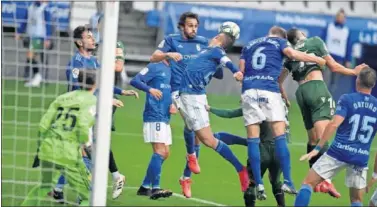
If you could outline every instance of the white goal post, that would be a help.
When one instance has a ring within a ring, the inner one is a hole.
[[[119,1],[109,1],[107,2],[103,2],[104,6],[103,36],[103,40],[101,48],[101,68],[98,81],[99,85],[99,92],[97,108],[98,120],[97,118],[95,138],[93,149],[93,164],[92,191],[90,203],[90,206],[106,206],[107,195],[108,173],[109,155],[111,131],[112,113],[113,85],[114,87],[114,73],[111,72],[115,65],[114,61],[115,57],[116,43],[118,31]]]

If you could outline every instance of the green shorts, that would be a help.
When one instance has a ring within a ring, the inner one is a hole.
[[[299,86],[296,92],[296,99],[300,109],[304,121],[305,127],[308,131],[314,127],[314,123],[321,120],[330,120],[334,114],[335,110],[335,102],[332,97],[332,96],[328,90],[326,85],[324,81],[318,80],[314,80],[305,83]]]
[[[267,169],[268,169],[270,177],[270,181],[273,187],[278,188],[280,188],[281,184],[280,180],[281,174],[282,172],[280,168],[280,164],[278,158],[276,157],[275,150],[275,146],[274,142],[267,142],[269,141],[260,144],[261,171],[261,173],[262,179]],[[253,175],[248,161],[247,167],[249,172],[249,174],[250,180],[254,180],[254,176]]]

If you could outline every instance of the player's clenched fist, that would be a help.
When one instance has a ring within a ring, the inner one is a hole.
[[[239,71],[235,73],[234,73],[233,77],[238,81],[242,81],[243,79],[243,73]]]
[[[151,88],[149,91],[149,92],[152,96],[158,100],[160,100],[162,97],[162,92],[161,91],[157,89]]]
[[[181,54],[176,52],[170,52],[166,53],[166,56],[170,59],[172,59],[177,62],[181,60],[183,59],[181,58],[183,58]]]

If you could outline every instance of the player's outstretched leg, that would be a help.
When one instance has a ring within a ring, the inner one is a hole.
[[[54,189],[48,193],[48,195],[54,198],[57,203],[64,204],[64,194],[63,190],[64,186],[66,183],[65,177],[62,174],[59,178],[57,183]]]
[[[294,206],[304,207],[308,206],[310,201],[311,195],[313,191],[313,187],[317,185],[324,180],[319,174],[312,169],[310,169],[308,174],[305,179],[296,197],[295,201]]]
[[[248,146],[248,144],[247,139],[240,137],[236,135],[231,134],[224,132],[214,133],[214,137],[224,142],[225,144],[230,145],[239,145]]]
[[[231,163],[235,168],[238,173],[241,185],[241,189],[244,193],[248,187],[249,183],[249,179],[248,174],[246,167],[243,166],[233,153],[229,147],[225,143],[220,140],[219,140],[214,137],[210,127],[209,126],[198,130],[195,132],[198,137],[202,143],[209,147],[213,149],[218,153],[225,159]]]

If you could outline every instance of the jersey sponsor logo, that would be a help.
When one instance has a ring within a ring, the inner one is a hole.
[[[141,75],[144,75],[148,73],[149,69],[147,67],[143,69],[139,72]]]
[[[200,44],[196,44],[196,48],[199,52],[201,49]]]
[[[76,78],[74,79],[78,78],[79,73],[79,69],[78,68],[74,68],[73,70],[72,68],[72,74],[73,78]]]
[[[180,44],[179,46],[178,44],[178,48],[182,48],[184,47]]]

